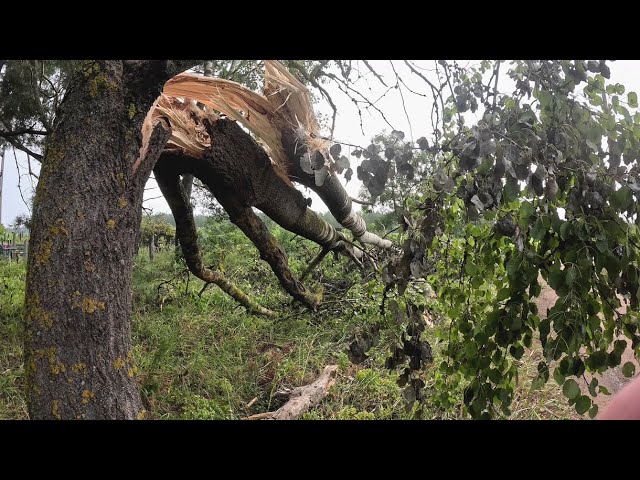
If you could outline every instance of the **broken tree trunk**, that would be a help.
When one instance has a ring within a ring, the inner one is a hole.
[[[304,197],[291,183],[283,172],[277,170],[263,149],[235,122],[225,119],[209,118],[202,119],[210,139],[210,146],[197,158],[173,149],[164,152],[155,169],[159,184],[172,209],[178,225],[179,219],[175,216],[185,208],[177,203],[183,203],[175,185],[175,178],[186,173],[195,175],[215,196],[229,214],[233,222],[237,224],[260,251],[262,259],[268,262],[283,287],[291,296],[314,309],[320,300],[305,289],[303,284],[295,278],[289,268],[287,256],[251,209],[254,205],[283,227],[329,249],[343,252],[361,266],[360,262],[338,232],[308,207]],[[192,263],[190,269],[196,276],[208,282]],[[176,229],[182,243],[184,229]]]
[[[214,110],[220,111],[241,123],[265,143],[274,162],[290,179],[299,182],[315,191],[327,205],[335,219],[353,233],[356,240],[389,249],[393,243],[367,231],[365,220],[352,210],[352,201],[333,170],[333,162],[329,153],[329,143],[320,136],[319,127],[313,110],[309,90],[277,61],[265,61],[265,81],[264,94],[256,93],[234,82],[191,74],[178,75],[166,83],[163,93],[169,97],[184,97],[196,100]],[[313,159],[317,153],[321,153],[323,166],[330,174],[319,184],[314,173],[305,173],[300,166],[300,159],[307,151]],[[205,147],[196,137],[195,130],[184,123],[180,135],[176,135],[175,144],[192,149],[191,155],[196,155]]]
[[[328,365],[324,370],[320,377],[311,384],[293,389],[286,404],[274,412],[268,412],[254,415],[244,418],[247,420],[259,420],[263,419],[278,420],[291,420],[299,418],[305,412],[319,403],[328,394],[331,387],[335,382],[335,376],[338,366],[336,365]]]

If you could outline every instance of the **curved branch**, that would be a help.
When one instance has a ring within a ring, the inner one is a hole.
[[[41,162],[43,158],[42,155],[34,152],[20,142],[14,139],[15,138],[5,137],[6,141],[10,144],[16,149],[20,150],[26,153],[35,159]]]
[[[201,254],[197,242],[197,233],[192,210],[188,200],[185,195],[178,175],[163,167],[162,162],[158,162],[154,170],[156,180],[169,205],[176,222],[176,231],[180,239],[181,248],[190,271],[197,277],[206,282],[215,284],[251,312],[272,317],[277,316],[274,312],[261,306],[252,300],[242,291],[228,280],[221,272],[207,268],[203,264]]]
[[[351,201],[362,205],[370,206],[374,206],[375,204],[374,202],[370,202],[356,198],[352,197],[350,197]]]
[[[252,208],[244,206],[234,197],[230,195],[223,196],[219,195],[218,200],[229,215],[231,221],[239,227],[258,249],[262,260],[266,261],[271,267],[284,289],[295,299],[315,310],[319,304],[321,298],[308,292],[302,283],[292,273],[289,267],[287,256],[278,244],[276,239],[269,231],[262,220],[253,212]]]

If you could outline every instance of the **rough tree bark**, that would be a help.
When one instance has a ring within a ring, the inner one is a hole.
[[[145,156],[134,171],[133,166],[139,156],[142,142],[141,125],[148,110],[168,78],[189,67],[190,63],[163,61],[87,61],[75,76],[57,114],[53,132],[48,138],[34,205],[27,275],[26,302],[25,362],[28,408],[31,419],[133,419],[144,415],[137,385],[130,338],[131,278],[135,239],[139,231],[143,190],[152,168],[170,134],[167,125],[158,124],[152,132]]]
[[[193,187],[194,176],[191,174],[186,174],[182,176],[181,184],[187,198],[188,198],[190,201]],[[179,238],[177,232],[174,239],[174,244],[176,247],[179,246]]]

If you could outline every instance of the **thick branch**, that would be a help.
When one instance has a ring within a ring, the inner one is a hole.
[[[152,102],[160,93],[165,82],[177,74],[190,68],[199,63],[197,60],[126,60],[123,62],[125,83],[127,87],[132,94],[150,98]]]
[[[34,152],[15,139],[14,138],[6,137],[7,142],[13,146],[13,147],[26,153],[35,159],[42,162],[43,156],[39,154]]]
[[[316,309],[321,299],[307,291],[301,281],[297,280],[290,270],[287,256],[260,218],[256,215],[250,207],[245,207],[234,197],[221,195],[217,197],[229,215],[232,222],[237,225],[259,250],[261,258],[269,264],[283,287],[292,297],[311,308]]]
[[[209,269],[204,266],[197,242],[197,233],[192,210],[188,200],[185,195],[180,182],[179,176],[171,173],[168,169],[163,169],[162,162],[158,162],[154,171],[156,180],[169,205],[176,222],[176,231],[179,236],[183,254],[190,271],[197,277],[203,281],[216,284],[239,303],[246,307],[249,311],[268,316],[275,316],[275,313],[259,305],[252,300],[243,292],[229,281],[221,272]]]

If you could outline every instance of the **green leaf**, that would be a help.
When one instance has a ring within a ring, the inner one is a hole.
[[[582,415],[588,411],[592,404],[591,400],[588,396],[582,395],[577,400],[575,404],[575,408],[578,414]]]
[[[601,350],[599,350],[592,353],[589,358],[592,363],[592,369],[598,369],[606,366],[607,362],[607,357],[608,357],[607,353]]]
[[[565,380],[565,376],[561,373],[560,368],[556,367],[553,374],[554,379],[558,384],[562,386],[564,384]]]
[[[510,290],[507,288],[501,288],[497,295],[497,300],[500,301],[504,300],[510,297]]]
[[[618,353],[620,356],[624,352],[627,346],[627,344],[626,340],[616,340],[614,343],[614,352]]]
[[[524,348],[520,345],[516,345],[518,346],[512,346],[510,350],[511,355],[517,360],[518,360],[523,357],[524,352]]]
[[[513,276],[520,268],[521,263],[520,259],[516,256],[515,255],[507,262],[506,269],[507,273],[511,276]]]
[[[597,242],[596,243],[596,246],[598,250],[602,253],[606,252],[608,249],[608,243],[606,238],[595,241]]]
[[[622,370],[622,372],[624,376],[628,378],[633,376],[635,373],[635,365],[631,362],[627,362],[623,365]]]
[[[627,96],[629,105],[634,108],[638,108],[638,101],[637,94],[634,92],[629,92]]]
[[[632,191],[628,186],[624,185],[610,196],[610,202],[612,207],[620,211],[626,211],[630,207],[633,202],[633,198]]]
[[[532,237],[536,240],[541,240],[545,237],[547,230],[547,229],[544,225],[543,221],[539,218],[536,222],[532,230]]]
[[[491,369],[489,372],[488,377],[490,381],[497,385],[503,380],[503,378],[499,370],[495,369]]]
[[[593,404],[589,411],[589,416],[591,419],[595,418],[598,412],[598,406],[597,404]]]
[[[519,213],[520,218],[525,224],[529,222],[528,221],[529,217],[533,214],[535,209],[532,203],[527,201],[526,201],[521,204],[521,205]]]
[[[516,178],[508,176],[505,186],[503,190],[503,197],[506,202],[511,202],[517,199],[520,191],[520,187]]]
[[[580,390],[578,385],[576,381],[572,379],[567,379],[563,386],[563,393],[567,398],[572,399],[576,398],[580,394]]]
[[[560,286],[564,284],[564,278],[566,270],[561,270],[558,268],[551,271],[549,275],[549,285],[555,290],[559,290]]]

